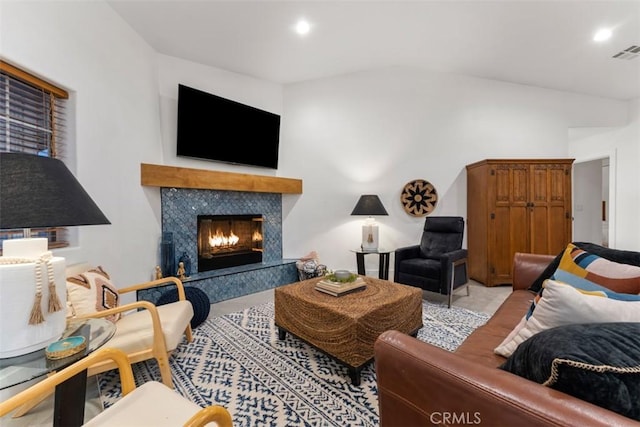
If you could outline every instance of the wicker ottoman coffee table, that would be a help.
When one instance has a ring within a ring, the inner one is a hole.
[[[373,360],[374,353],[373,348],[375,340],[383,332],[391,329],[413,335],[422,327],[422,291],[418,288],[369,277],[363,277],[366,283],[364,290],[337,297],[314,290],[315,284],[322,278],[315,278],[276,288],[274,292],[275,322],[279,332],[279,339],[285,339],[287,332],[317,348],[345,365],[348,369],[349,375],[354,385],[360,385],[360,374],[363,367]]]

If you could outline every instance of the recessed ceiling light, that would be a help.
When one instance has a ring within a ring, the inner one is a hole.
[[[612,36],[612,31],[609,29],[604,28],[606,29],[601,29],[596,32],[593,38],[593,40],[599,42],[607,40]]]
[[[295,31],[299,34],[302,35],[306,35],[310,30],[310,25],[308,21],[304,20],[299,20],[301,21],[298,21],[295,27]]]

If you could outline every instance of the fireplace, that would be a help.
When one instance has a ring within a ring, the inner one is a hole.
[[[197,236],[198,272],[208,271],[218,269],[262,262],[263,246],[263,215],[197,215]]]
[[[176,258],[184,255],[193,261],[190,276],[184,280],[185,286],[193,286],[204,291],[212,303],[267,290],[282,285],[298,281],[298,275],[294,259],[284,259],[282,252],[282,194],[278,193],[162,187],[161,191],[162,225],[162,232],[173,232]],[[248,215],[262,217],[262,254],[262,259],[250,264],[206,271],[200,265],[202,261],[198,256],[198,216],[206,215]],[[138,291],[138,298],[155,302],[160,298],[164,290],[154,288]]]

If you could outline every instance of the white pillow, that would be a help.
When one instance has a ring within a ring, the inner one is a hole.
[[[583,293],[570,285],[549,279],[545,283],[542,295],[529,319],[524,318],[514,330],[494,351],[498,355],[509,357],[522,342],[541,331],[555,327],[569,324],[586,323],[625,322],[640,322],[640,301],[627,301],[608,298],[599,293]]]
[[[97,267],[67,278],[67,299],[69,304],[68,311],[74,316],[83,316],[92,314],[96,312],[114,308],[119,305],[119,295],[116,286],[112,283],[108,274],[101,266]],[[108,317],[106,319],[116,322],[121,315],[117,314]]]

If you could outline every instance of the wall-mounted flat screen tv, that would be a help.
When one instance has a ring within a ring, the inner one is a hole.
[[[180,84],[178,96],[177,139],[177,156],[278,169],[278,162],[280,119],[279,115]]]

